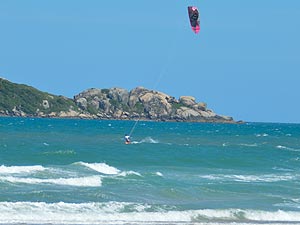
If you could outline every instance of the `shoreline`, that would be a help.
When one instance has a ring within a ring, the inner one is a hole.
[[[243,120],[237,121],[229,121],[217,120],[213,121],[207,120],[178,120],[158,119],[151,119],[143,118],[137,119],[139,118],[133,119],[135,118],[131,119],[125,118],[127,119],[117,118],[105,118],[94,116],[88,115],[90,116],[51,116],[47,115],[43,116],[33,116],[29,115],[23,116],[10,115],[0,114],[0,118],[24,118],[45,119],[67,119],[88,120],[97,120],[110,121],[108,120],[117,121],[134,121],[155,122],[163,122],[184,123],[199,123],[220,124],[244,124],[248,122],[242,121]]]

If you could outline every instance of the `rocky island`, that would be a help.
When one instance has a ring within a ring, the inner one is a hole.
[[[195,98],[191,96],[181,96],[179,99],[158,91],[147,89],[143,87],[137,87],[128,92],[126,89],[120,88],[100,89],[94,88],[88,89],[76,95],[72,99],[47,93],[26,85],[13,83],[0,77],[0,116],[35,117],[74,118],[99,119],[132,120],[142,119],[143,120],[166,121],[191,122],[207,122],[230,123],[236,123],[231,116],[227,116],[219,115],[207,108],[207,104],[202,102],[196,102]]]

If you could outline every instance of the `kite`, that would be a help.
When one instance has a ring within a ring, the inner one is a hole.
[[[189,6],[188,9],[189,18],[191,27],[195,34],[199,33],[200,29],[200,25],[199,12],[197,8],[198,7],[193,6]]]

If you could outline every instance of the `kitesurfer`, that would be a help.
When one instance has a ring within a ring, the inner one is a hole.
[[[130,136],[127,134],[126,133],[124,137],[125,143],[126,144],[130,144],[131,143]]]

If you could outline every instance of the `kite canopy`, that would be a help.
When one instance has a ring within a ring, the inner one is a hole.
[[[192,6],[188,6],[188,11],[190,23],[192,29],[196,34],[199,33],[200,29],[200,23],[199,12],[197,8],[198,7]]]

